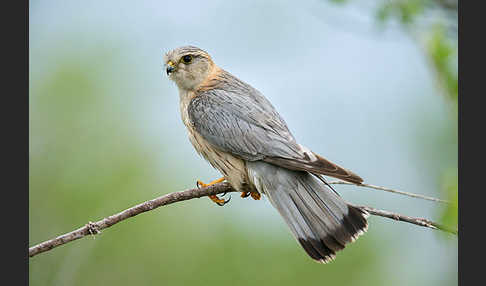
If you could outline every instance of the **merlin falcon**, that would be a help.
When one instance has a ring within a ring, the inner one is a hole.
[[[180,101],[180,111],[182,120],[188,131],[188,137],[197,152],[224,176],[207,184],[198,181],[198,186],[208,186],[225,180],[244,197],[250,196],[254,199],[260,199],[261,194],[265,195],[284,219],[294,236],[309,256],[317,262],[326,263],[334,259],[336,252],[343,249],[345,245],[355,240],[368,229],[367,212],[346,203],[326,182],[323,175],[358,184],[363,181],[358,175],[327,160],[296,141],[283,119],[268,100],[256,89],[216,65],[206,51],[193,46],[184,46],[165,53],[164,60],[167,76],[178,86]],[[209,197],[220,206],[227,202],[215,195]]]

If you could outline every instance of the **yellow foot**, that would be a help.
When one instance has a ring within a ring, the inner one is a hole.
[[[209,196],[208,196],[211,200],[220,206],[224,206],[228,201],[229,203],[229,199],[227,200],[221,199],[216,195],[211,195]]]
[[[261,198],[261,197],[260,193],[256,192],[251,192],[250,194],[253,199],[256,200],[260,200]]]
[[[226,179],[223,177],[218,179],[217,179],[207,184],[206,184],[199,180],[197,181],[197,185],[198,189],[200,187],[207,187],[213,185],[217,183],[223,182]]]
[[[225,179],[223,176],[222,178],[215,180],[207,184],[203,183],[202,181],[198,180],[196,185],[197,185],[198,188],[203,187],[207,187],[213,185],[217,183],[223,182]],[[229,199],[227,200],[221,199],[216,195],[212,195],[208,196],[211,200],[220,206],[223,206],[231,200]]]
[[[260,200],[261,198],[261,197],[260,193],[256,192],[242,192],[241,196],[242,198],[246,198],[246,197],[250,196],[255,200]]]

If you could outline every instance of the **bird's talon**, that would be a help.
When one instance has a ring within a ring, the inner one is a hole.
[[[217,179],[215,180],[207,184],[206,184],[199,180],[197,180],[196,184],[197,188],[201,188],[202,187],[204,188],[224,181],[226,179],[223,177],[219,179]],[[221,206],[222,206],[228,202],[229,202],[229,200],[225,201],[224,199],[221,199],[215,195],[212,195],[208,196],[212,201]],[[224,196],[226,193],[226,192],[222,195]]]
[[[261,198],[261,194],[257,192],[251,192],[250,194],[253,199],[256,200],[260,200]]]
[[[240,196],[242,197],[240,198],[245,198],[249,196],[250,196],[255,200],[260,200],[261,196],[259,192],[242,192]]]
[[[249,196],[250,194],[250,192],[242,192],[240,196],[241,198],[245,198]]]
[[[223,201],[225,202],[221,203],[216,203],[220,206],[223,206],[228,203],[231,199],[231,195],[230,195],[229,199]]]
[[[210,195],[209,198],[214,202],[220,206],[223,206],[230,201],[231,197],[227,200],[221,199],[216,195]]]
[[[197,180],[196,184],[197,188],[206,187],[206,183],[205,185],[202,181],[198,180]]]
[[[207,184],[206,184],[199,180],[197,180],[196,185],[199,188],[204,187],[208,187],[210,186],[224,181],[226,179],[223,177],[218,179],[217,179]]]

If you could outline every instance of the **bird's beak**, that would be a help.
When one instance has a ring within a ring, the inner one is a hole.
[[[173,62],[172,61],[168,61],[166,71],[167,75],[168,75],[175,70],[175,66]]]

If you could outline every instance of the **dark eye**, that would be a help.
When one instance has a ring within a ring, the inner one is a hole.
[[[190,55],[186,55],[182,57],[182,61],[187,64],[192,62],[193,57]]]

